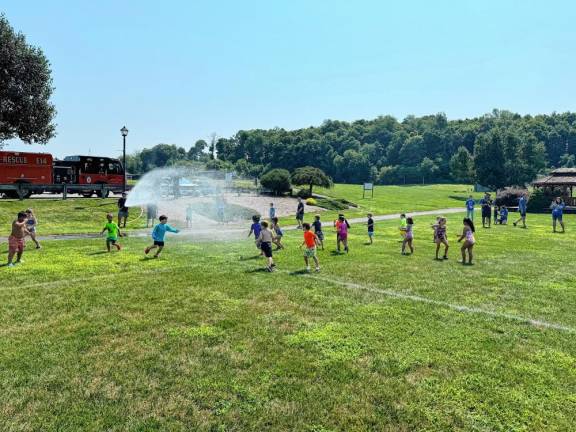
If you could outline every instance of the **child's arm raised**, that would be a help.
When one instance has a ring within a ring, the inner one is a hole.
[[[179,233],[179,229],[171,227],[170,225],[166,224],[166,230],[173,233]]]

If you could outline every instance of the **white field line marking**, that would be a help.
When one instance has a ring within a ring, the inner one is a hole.
[[[460,312],[483,315],[520,322],[534,326],[563,331],[571,333],[576,333],[576,328],[560,324],[525,317],[517,315],[474,307],[460,305],[416,295],[403,293],[391,290],[385,290],[372,287],[351,282],[328,278],[326,277],[311,274],[305,276],[313,279],[337,285],[353,290],[367,291],[399,299],[429,304],[448,308]],[[288,273],[288,271],[281,271]]]

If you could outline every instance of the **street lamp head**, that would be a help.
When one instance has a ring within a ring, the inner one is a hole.
[[[124,125],[121,130],[120,130],[123,137],[126,137],[128,134],[128,130]]]

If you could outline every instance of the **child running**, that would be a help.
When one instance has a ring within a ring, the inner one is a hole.
[[[314,232],[318,238],[319,244],[322,250],[324,250],[324,243],[323,245],[324,235],[322,229],[322,224],[321,220],[320,215],[316,214],[315,219],[312,225],[314,228]]]
[[[444,260],[448,259],[447,255],[449,247],[446,230],[446,225],[447,221],[445,217],[440,217],[436,225],[433,225],[435,232],[436,254],[435,259],[440,261],[439,255],[439,251],[442,243],[445,247],[444,250],[444,254],[442,258]]]
[[[25,236],[29,234],[29,232],[26,227],[26,213],[20,211],[17,215],[17,219],[13,221],[11,233],[8,239],[8,243],[9,247],[8,252],[8,259],[7,266],[12,267],[16,264],[23,263],[22,257],[25,247]],[[16,254],[16,261],[13,263],[13,259]]]
[[[373,244],[374,230],[374,221],[372,213],[368,213],[367,216],[367,231],[369,240],[369,244]]]
[[[145,249],[146,256],[151,250],[158,248],[158,250],[154,256],[154,258],[159,258],[160,255],[165,245],[165,236],[166,232],[178,233],[180,231],[178,229],[174,228],[167,224],[168,217],[162,214],[159,218],[159,223],[154,228],[152,232],[153,244]]]
[[[261,229],[260,220],[260,216],[256,215],[255,214],[252,218],[252,222],[248,236],[249,237],[253,234],[254,234],[255,242],[256,247],[260,250],[260,243],[258,239],[260,234]],[[262,251],[261,254],[262,256]]]
[[[274,241],[274,234],[269,228],[268,222],[262,221],[260,224],[261,228],[257,241],[259,242],[261,251],[267,259],[267,269],[270,273],[274,270],[275,264],[273,259],[272,244]]]
[[[341,250],[340,247],[341,242],[344,247],[345,252],[347,253],[349,252],[348,241],[348,230],[350,227],[350,225],[345,217],[341,214],[338,219],[337,223],[335,224],[337,232],[337,251],[340,253]]]
[[[406,226],[404,229],[404,238],[402,244],[402,255],[408,255],[405,250],[407,245],[410,249],[412,255],[414,253],[413,240],[413,227],[414,223],[412,218],[410,217],[406,219]]]
[[[25,212],[27,216],[26,227],[32,240],[35,244],[36,245],[36,249],[40,249],[41,247],[39,243],[36,238],[36,228],[38,224],[37,218],[34,214],[32,209],[27,209]]]
[[[273,217],[272,220],[272,230],[275,235],[273,242],[277,247],[276,251],[277,250],[284,249],[284,245],[282,243],[283,231],[280,226],[278,217]]]
[[[462,234],[458,241],[459,242],[465,240],[461,248],[462,260],[462,264],[466,265],[466,251],[468,251],[468,265],[472,265],[473,255],[473,249],[475,242],[474,234],[475,230],[474,224],[472,220],[466,217],[463,221],[463,225],[464,225]]]
[[[106,243],[107,251],[111,253],[111,248],[112,244],[119,252],[121,250],[121,246],[117,242],[119,236],[121,235],[119,226],[113,222],[114,217],[112,213],[108,213],[106,217],[108,222],[105,225],[103,229],[100,234],[104,234],[104,232],[107,232]]]
[[[311,225],[308,223],[303,223],[304,236],[304,240],[300,247],[301,248],[305,246],[306,248],[304,252],[304,259],[306,267],[306,271],[310,273],[310,258],[314,259],[316,273],[320,271],[319,261],[317,256],[316,249],[318,242],[318,238],[316,234],[311,231]]]

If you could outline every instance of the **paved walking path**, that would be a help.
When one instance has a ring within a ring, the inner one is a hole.
[[[210,232],[196,232],[192,230],[183,229],[181,232],[188,237],[192,237],[198,239],[214,239],[214,232],[216,229],[222,233],[224,238],[230,238],[245,236],[247,231],[245,224],[227,224],[225,225],[215,225],[214,230],[207,230]],[[79,233],[81,234],[46,235],[37,237],[39,241],[58,240],[71,240],[84,239],[103,238],[100,234]],[[406,215],[415,217],[422,216],[452,214],[465,212],[465,208],[460,207],[456,208],[452,208],[422,211],[406,212]],[[149,237],[152,228],[129,231],[126,237]],[[376,221],[382,221],[399,219],[401,213],[380,215],[372,217]],[[348,219],[351,224],[366,223],[366,217]],[[284,226],[282,230],[297,230],[297,225]]]

